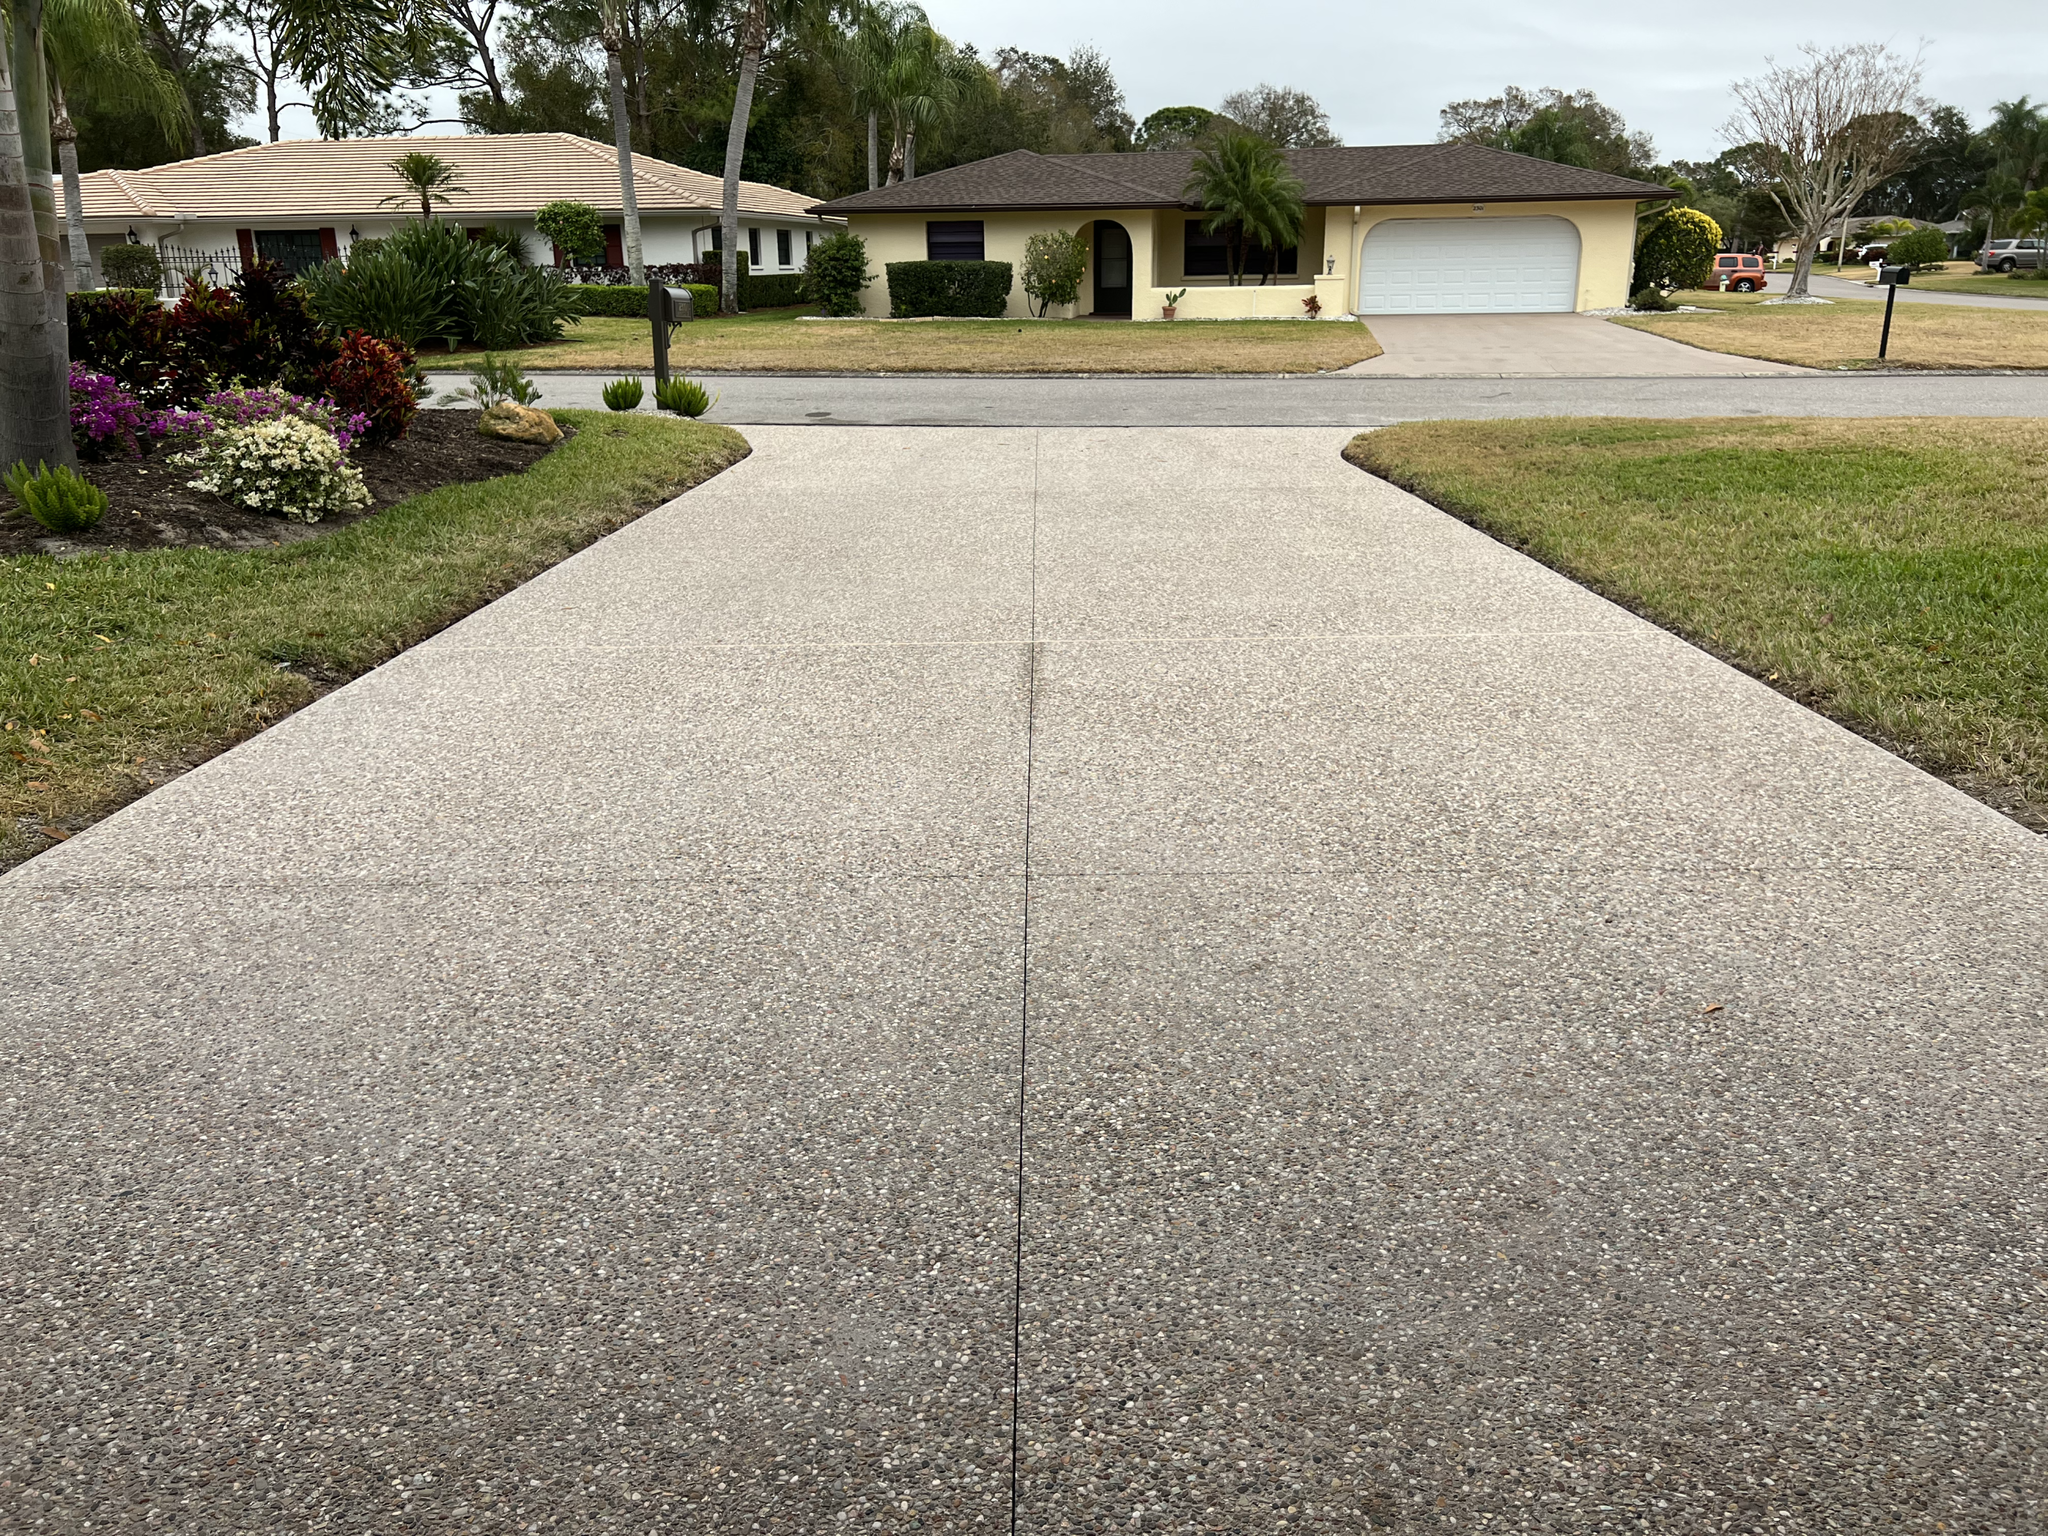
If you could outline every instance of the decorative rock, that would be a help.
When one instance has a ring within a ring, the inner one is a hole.
[[[559,441],[564,434],[549,414],[532,407],[508,401],[494,405],[482,412],[478,425],[480,435],[511,441],[547,445]]]

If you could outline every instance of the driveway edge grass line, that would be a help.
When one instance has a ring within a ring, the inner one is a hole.
[[[574,434],[524,473],[437,488],[330,535],[253,552],[184,548],[63,558],[36,555],[0,562],[0,867],[10,868],[447,627],[601,538],[746,457],[751,448],[731,427],[566,409],[557,416]]]
[[[2048,424],[2031,418],[1738,418],[1683,419],[1559,418],[1407,423],[1359,432],[1342,449],[1347,462],[1404,490],[2039,833],[2048,833],[2048,600],[2035,576],[2048,566],[2048,520],[2036,511],[2048,490]]]

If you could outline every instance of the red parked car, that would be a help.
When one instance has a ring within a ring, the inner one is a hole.
[[[1764,290],[1768,284],[1763,258],[1755,255],[1725,253],[1716,257],[1715,267],[1708,287],[1713,289],[1747,293]]]

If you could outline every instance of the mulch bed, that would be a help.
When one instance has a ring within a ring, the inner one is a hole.
[[[186,486],[191,472],[168,465],[164,456],[135,460],[117,459],[81,464],[81,473],[107,494],[111,506],[101,522],[89,532],[56,537],[19,511],[13,499],[0,489],[0,557],[28,554],[70,555],[106,550],[141,550],[188,546],[251,549],[320,537],[367,518],[400,500],[448,484],[478,481],[520,472],[549,452],[548,448],[481,437],[476,430],[478,410],[421,410],[404,438],[383,447],[356,449],[349,457],[362,471],[375,501],[364,511],[308,524],[254,514]]]

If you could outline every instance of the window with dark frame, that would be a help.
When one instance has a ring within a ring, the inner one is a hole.
[[[959,221],[927,221],[927,259],[934,261],[980,261],[985,259],[984,224],[980,219]]]
[[[776,233],[777,255],[777,264],[782,267],[792,266],[792,231],[780,228]]]
[[[1189,277],[1225,277],[1230,273],[1228,239],[1225,231],[1207,232],[1201,220],[1191,219],[1185,223],[1183,274]],[[1275,267],[1268,249],[1258,242],[1246,242],[1241,253],[1241,272],[1247,278],[1266,274],[1271,270],[1290,277],[1298,274],[1298,247],[1281,247]]]
[[[761,263],[761,230],[757,227],[752,227],[747,231],[748,237],[748,250],[750,266],[759,267]]]

